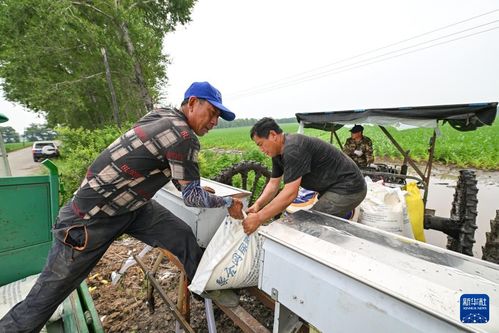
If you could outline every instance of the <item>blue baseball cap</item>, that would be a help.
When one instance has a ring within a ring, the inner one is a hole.
[[[184,95],[184,100],[194,96],[195,97],[207,100],[209,102],[220,111],[220,117],[227,121],[231,121],[235,119],[235,114],[227,108],[222,104],[222,97],[220,91],[218,90],[209,83],[205,81],[206,82],[196,82],[192,83],[190,87],[186,91]]]

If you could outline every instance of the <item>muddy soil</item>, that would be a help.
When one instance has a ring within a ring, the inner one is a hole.
[[[158,333],[175,332],[175,317],[156,292],[155,299],[156,308],[154,313],[150,313],[145,301],[147,291],[147,287],[143,273],[138,265],[131,266],[114,287],[111,283],[111,273],[119,270],[124,261],[132,254],[137,254],[144,248],[145,244],[130,237],[122,240],[115,241],[87,278],[87,282],[97,310],[106,332],[110,333],[119,332],[135,333],[144,332]],[[157,278],[172,301],[176,304],[180,271],[165,258],[158,269]],[[273,313],[252,296],[244,292],[240,292],[240,304],[262,324],[272,331]],[[208,332],[204,304],[191,296],[191,318],[190,323],[195,332]],[[230,333],[242,332],[225,314],[214,305],[217,332]],[[144,263],[151,268],[158,255],[157,250],[151,250],[143,259]]]
[[[499,196],[499,171],[489,171],[472,169],[476,175],[478,192],[477,196],[478,202],[476,223],[478,228],[475,231],[475,243],[473,247],[473,256],[477,258],[482,258],[482,248],[485,244],[486,240],[486,233],[491,231],[490,226],[490,221],[496,217],[496,210],[499,210],[499,202],[497,199]],[[459,168],[447,167],[436,165],[432,170],[428,199],[426,207],[435,210],[436,216],[449,217],[455,189],[459,174]],[[447,244],[447,237],[444,233],[434,230],[425,230],[426,241],[430,244],[445,248]]]

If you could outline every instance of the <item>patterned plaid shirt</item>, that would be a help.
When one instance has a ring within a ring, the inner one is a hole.
[[[114,216],[136,210],[143,205],[165,184],[172,179],[192,181],[200,179],[197,156],[200,148],[199,140],[187,123],[186,117],[179,110],[162,108],[154,110],[146,115],[135,124],[132,129],[121,136],[102,152],[88,169],[86,176],[74,197],[72,203],[73,211],[83,219],[102,216]]]

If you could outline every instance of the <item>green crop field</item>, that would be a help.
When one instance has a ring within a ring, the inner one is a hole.
[[[499,170],[499,122],[495,122],[492,126],[486,126],[470,132],[461,132],[454,129],[447,124],[439,127],[440,134],[437,138],[435,152],[435,161],[443,164],[484,169]],[[250,127],[242,127],[238,128],[215,129],[205,136],[200,138],[202,147],[201,164],[204,176],[213,176],[212,172],[239,160],[252,159],[270,165],[270,159],[263,155],[249,137]],[[388,130],[404,150],[410,150],[410,155],[417,161],[425,161],[428,157],[428,144],[433,132],[433,129],[414,129],[399,131],[388,126]],[[364,134],[372,139],[376,158],[400,161],[402,157],[395,147],[378,127],[372,126],[365,126]],[[305,129],[305,134],[323,139],[328,142],[332,133],[313,129]],[[288,133],[297,133],[298,124],[281,124],[284,131]],[[342,128],[337,132],[343,144],[350,134],[347,129]],[[334,144],[338,146],[335,139]]]
[[[437,139],[435,154],[435,161],[443,164],[454,165],[461,168],[469,167],[482,169],[499,170],[499,123],[497,122],[492,126],[486,126],[471,132],[460,132],[446,125],[440,127],[441,134]],[[206,135],[200,138],[202,148],[199,157],[201,176],[212,179],[220,174],[222,170],[244,160],[253,160],[264,164],[270,168],[271,164],[270,158],[261,153],[249,136],[250,127],[215,129]],[[77,189],[91,161],[108,145],[123,132],[115,127],[107,127],[102,129],[92,131],[88,130],[63,128],[59,129],[60,140],[64,143],[61,147],[61,158],[57,161],[66,190],[66,196],[70,196],[73,191]],[[416,160],[425,160],[428,156],[428,143],[433,132],[429,129],[417,129],[398,131],[392,128],[387,129],[406,151],[410,149],[410,155]],[[375,159],[392,162],[396,165],[401,165],[401,155],[378,127],[365,126],[364,134],[372,138],[375,154]],[[305,129],[305,134],[317,137],[329,142],[331,133],[312,129]],[[281,126],[286,133],[297,133],[298,124],[288,123]],[[338,134],[342,144],[349,135],[348,129],[339,129]],[[22,144],[18,145],[8,144],[8,151],[22,148]]]
[[[25,142],[21,143],[6,143],[5,146],[7,152],[9,152],[21,149],[32,145],[30,144],[32,143],[28,143]]]

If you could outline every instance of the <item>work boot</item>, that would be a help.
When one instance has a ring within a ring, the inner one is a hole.
[[[234,291],[227,289],[221,289],[223,290],[218,290],[204,291],[201,295],[202,297],[211,299],[221,305],[228,307],[234,307],[238,306],[239,302],[239,297]]]

